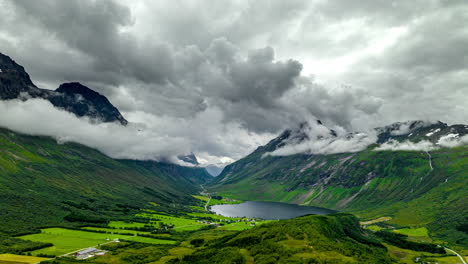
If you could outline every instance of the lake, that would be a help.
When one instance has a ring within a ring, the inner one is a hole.
[[[292,204],[273,202],[248,201],[240,204],[230,204],[214,205],[210,207],[211,211],[223,216],[232,217],[237,217],[260,218],[267,220],[282,219],[288,219],[305,215],[310,214],[325,215],[337,212],[337,211],[311,206],[301,206]]]

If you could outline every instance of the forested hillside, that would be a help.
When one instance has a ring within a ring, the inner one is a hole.
[[[175,260],[171,263],[266,263],[371,263],[393,263],[384,246],[377,240],[371,237],[360,228],[357,218],[351,215],[343,214],[337,214],[328,216],[318,216],[312,215],[300,217],[294,219],[264,224],[259,227],[213,241],[200,250],[180,260]]]
[[[39,227],[58,225],[71,225],[82,222],[98,223],[104,222],[111,217],[124,217],[126,213],[148,206],[149,201],[161,205],[161,209],[194,203],[190,194],[199,192],[199,184],[206,182],[211,176],[202,168],[186,168],[175,165],[148,161],[114,160],[96,150],[74,143],[58,144],[53,138],[23,135],[6,129],[0,129],[0,217],[2,221],[0,232],[11,234],[30,232]]]

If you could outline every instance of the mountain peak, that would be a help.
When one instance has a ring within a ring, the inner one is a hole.
[[[35,98],[41,98],[50,101],[55,107],[63,109],[72,113],[79,117],[87,116],[103,122],[119,122],[125,126],[128,122],[121,114],[117,108],[112,105],[106,97],[78,82],[73,82],[61,84],[59,88],[54,91],[38,88],[32,81],[29,75],[22,66],[18,64],[8,56],[0,53],[0,100],[5,100]]]
[[[126,126],[128,122],[121,114],[117,108],[113,106],[107,98],[99,93],[78,82],[70,82],[61,84],[58,89],[56,89],[54,94],[49,97],[49,101],[55,106],[66,110],[72,112],[79,117],[86,116],[106,122],[113,122],[117,121]]]
[[[182,161],[195,165],[199,165],[197,158],[194,153],[190,153],[190,154],[183,155],[179,155],[178,158],[179,159]]]
[[[31,80],[29,74],[25,71],[24,67],[18,64],[12,59],[8,56],[0,53],[0,99],[5,100],[15,99],[19,97],[21,93],[29,93],[32,95],[40,90],[34,84]]]
[[[440,121],[434,122],[425,121],[421,120],[409,120],[411,121],[400,122],[396,122],[386,126],[382,127],[374,128],[378,135],[377,143],[382,143],[388,141],[392,139],[415,139],[428,134],[432,131],[439,131],[447,129],[449,127],[447,124]]]
[[[59,86],[55,91],[60,93],[73,94],[90,95],[94,96],[98,96],[102,95],[78,82],[67,82],[69,83],[64,83]]]

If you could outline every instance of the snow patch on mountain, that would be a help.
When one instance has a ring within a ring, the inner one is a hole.
[[[263,155],[280,156],[285,156],[302,153],[303,154],[330,154],[361,151],[365,149],[371,144],[375,143],[377,138],[375,133],[349,133],[339,127],[332,129],[327,128],[319,121],[317,122],[310,122],[306,125],[302,125],[300,129],[293,131],[289,137],[283,141],[282,145],[274,151],[266,153]]]
[[[375,151],[430,151],[445,147],[450,148],[468,144],[468,135],[465,134],[466,126],[455,125],[448,130],[445,123],[439,122],[417,121],[398,122],[385,127],[379,128],[365,133],[361,132],[350,133],[340,128],[331,129],[325,126],[319,121],[315,122],[302,123],[299,128],[295,130],[289,130],[271,142],[275,142],[275,146],[272,151],[266,153],[262,156],[285,156],[297,154],[330,154],[356,152],[361,151],[376,143]]]
[[[391,140],[382,144],[374,149],[376,151],[383,151],[387,150],[396,151],[430,151],[439,149],[443,147],[447,148],[451,148],[458,147],[463,145],[468,144],[468,135],[460,137],[459,134],[455,134],[451,133],[440,137],[438,141],[435,143],[425,140],[417,142],[412,142],[408,140],[401,142],[395,140]]]
[[[433,124],[434,124],[434,122],[418,120],[419,121],[415,121],[397,122],[392,124],[392,125],[377,129],[379,133],[386,131],[389,131],[391,136],[399,136],[408,134],[420,128],[427,127]]]
[[[438,132],[442,129],[439,128],[426,134],[427,137],[429,137]]]

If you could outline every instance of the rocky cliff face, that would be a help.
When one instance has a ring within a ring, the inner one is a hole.
[[[19,65],[13,60],[9,57],[0,53],[0,99],[5,100],[18,98],[22,95],[28,94],[35,97],[40,95],[44,93],[41,89],[37,88],[31,80],[30,77],[23,67]]]
[[[9,57],[0,53],[0,100],[6,100],[17,99],[26,100],[30,98],[41,98],[50,101],[56,107],[73,113],[78,117],[88,117],[99,122],[118,122],[124,126],[128,123],[116,107],[113,106],[106,97],[79,83],[75,82],[62,84],[59,88],[54,91],[38,88],[32,81],[24,68]]]
[[[55,106],[73,113],[79,117],[85,116],[105,122],[118,122],[125,126],[128,123],[116,107],[113,106],[106,97],[77,82],[67,83],[61,84],[57,90],[48,97],[48,100]]]

